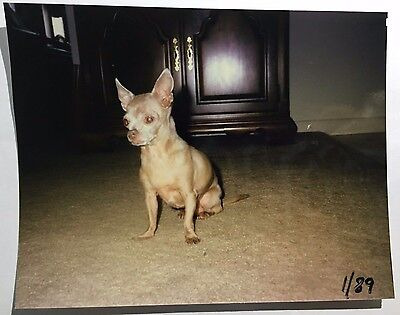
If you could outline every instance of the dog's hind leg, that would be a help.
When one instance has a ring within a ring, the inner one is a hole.
[[[222,205],[221,198],[222,191],[220,187],[216,182],[202,197],[200,200],[200,207],[198,207],[204,210],[202,216],[198,215],[200,219],[204,219],[210,216],[218,213],[222,211],[223,209]]]

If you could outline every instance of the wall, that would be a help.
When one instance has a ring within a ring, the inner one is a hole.
[[[316,12],[292,12],[290,16],[290,84],[291,116],[296,122],[300,131],[321,131],[331,134],[347,134],[385,131],[385,84],[386,14],[380,13]]]

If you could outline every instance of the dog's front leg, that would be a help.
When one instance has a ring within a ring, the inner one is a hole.
[[[147,231],[140,235],[139,234],[139,238],[144,239],[154,236],[157,225],[158,204],[156,192],[152,190],[146,190],[145,193],[145,200],[146,206],[148,210],[149,224]]]
[[[188,244],[195,244],[201,241],[199,238],[196,234],[194,230],[194,224],[193,219],[197,204],[196,196],[194,192],[193,191],[185,194],[185,212],[184,221],[185,239]]]

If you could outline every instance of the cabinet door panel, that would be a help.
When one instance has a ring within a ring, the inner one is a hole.
[[[231,10],[209,11],[208,17],[204,18],[204,11],[190,11],[191,15],[200,15],[203,19],[200,26],[190,26],[190,14],[185,17],[185,37],[192,37],[195,60],[193,69],[189,68],[187,55],[186,59],[186,73],[189,101],[193,113],[198,114],[207,113],[271,111],[276,107],[276,101],[276,63],[270,61],[272,56],[276,54],[276,43],[271,21],[267,19],[260,20],[252,16],[251,12]]]
[[[157,10],[147,9],[146,11],[138,9],[125,9],[117,13],[116,17],[111,29],[111,46],[112,62],[115,74],[120,80],[123,85],[130,89],[136,94],[143,93],[151,91],[154,83],[158,76],[165,67],[171,67],[171,53],[172,37],[178,33],[177,24],[172,23],[167,27],[160,27],[161,21],[172,17],[165,11],[160,14]]]
[[[238,97],[257,98],[265,97],[265,88],[263,84],[265,77],[264,42],[257,32],[252,28],[251,21],[240,13],[234,12],[228,12],[225,14],[221,14],[217,17],[205,27],[205,31],[198,41],[198,63],[200,95],[200,101],[207,100],[232,100]]]

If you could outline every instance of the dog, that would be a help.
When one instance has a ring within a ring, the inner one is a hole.
[[[128,129],[127,137],[130,144],[141,147],[141,164],[139,176],[145,192],[145,201],[148,212],[149,222],[149,228],[138,238],[145,239],[153,237],[157,229],[158,197],[172,207],[179,209],[184,208],[184,232],[186,243],[193,245],[201,241],[194,229],[194,215],[201,219],[217,214],[223,210],[222,197],[222,190],[218,182],[217,177],[209,160],[205,154],[190,146],[177,134],[174,121],[171,112],[173,101],[174,80],[169,69],[164,69],[156,81],[151,92],[139,95],[135,95],[115,79],[119,100],[124,111],[123,124]],[[230,202],[235,202],[248,197],[247,195],[239,195]]]

